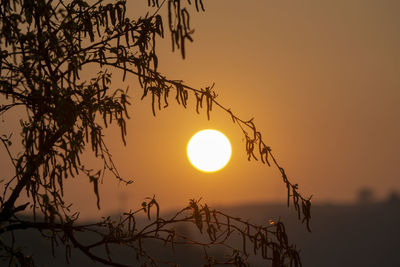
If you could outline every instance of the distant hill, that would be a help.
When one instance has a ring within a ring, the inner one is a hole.
[[[292,207],[288,208],[281,204],[260,204],[224,207],[219,207],[227,213],[247,219],[255,223],[264,224],[271,218],[279,218],[285,223],[291,243],[295,244],[301,251],[303,266],[308,267],[334,267],[375,266],[396,267],[400,266],[399,250],[400,246],[400,198],[394,195],[389,199],[382,202],[362,202],[352,205],[313,205],[312,210],[312,218],[311,223],[312,233],[307,232],[305,226],[298,221]],[[104,266],[100,264],[95,264],[78,251],[73,251],[71,261],[69,265],[65,262],[65,250],[60,248],[55,250],[55,258],[51,256],[51,249],[49,243],[39,233],[32,231],[17,233],[17,241],[21,248],[34,256],[39,266]],[[160,251],[158,247],[151,250],[164,258],[169,258],[183,266],[201,266],[201,252],[195,249],[177,249],[174,254],[169,250]],[[136,265],[136,254],[131,251],[117,249],[117,255],[123,262]],[[256,259],[251,262],[251,266],[265,266],[265,262]],[[5,262],[0,262],[0,266],[8,266]],[[80,237],[90,239],[90,236],[83,235]],[[224,254],[224,251],[218,251],[217,254]]]
[[[359,203],[352,205],[313,205],[312,210],[311,227],[312,233],[307,232],[303,224],[297,221],[293,209],[278,205],[257,205],[234,207],[227,209],[228,213],[239,215],[243,218],[250,218],[256,222],[261,223],[270,215],[278,217],[285,223],[290,241],[300,249],[303,266],[308,267],[352,267],[356,266],[371,267],[400,267],[400,200],[396,195],[384,202]]]

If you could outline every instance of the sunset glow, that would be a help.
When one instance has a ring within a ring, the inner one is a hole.
[[[192,165],[196,168],[201,171],[208,172],[214,172],[219,170],[223,168],[229,162],[232,152],[231,145],[228,139],[225,135],[220,132],[216,130],[207,129],[200,131],[193,136],[190,140],[187,146],[187,152],[188,158]]]

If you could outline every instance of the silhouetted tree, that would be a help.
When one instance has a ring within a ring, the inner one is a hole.
[[[274,266],[301,266],[298,251],[289,242],[283,224],[279,221],[272,221],[266,225],[254,225],[239,218],[235,218],[193,200],[183,209],[170,218],[160,218],[158,202],[153,197],[144,202],[138,211],[123,214],[115,221],[108,217],[95,224],[87,225],[79,224],[77,214],[71,214],[62,194],[65,180],[68,176],[87,175],[99,203],[99,179],[107,174],[126,184],[132,183],[119,175],[103,137],[103,128],[115,124],[120,128],[122,141],[126,142],[129,97],[126,90],[114,88],[110,84],[112,71],[121,71],[124,80],[127,75],[136,75],[143,92],[143,98],[151,96],[153,112],[168,105],[169,93],[174,91],[176,101],[186,107],[190,93],[197,101],[197,111],[204,108],[209,119],[212,106],[217,106],[230,114],[234,123],[240,127],[246,139],[246,149],[249,158],[260,159],[264,163],[278,167],[288,191],[288,201],[293,203],[300,219],[308,225],[310,217],[310,199],[302,197],[298,192],[298,185],[291,183],[257,130],[252,120],[244,121],[218,102],[212,86],[202,89],[195,89],[184,84],[180,81],[167,79],[157,69],[158,61],[156,49],[157,39],[167,34],[171,35],[173,49],[178,49],[184,59],[186,41],[193,41],[189,10],[204,11],[203,1],[164,0],[161,4],[156,0],[148,1],[154,13],[134,19],[126,15],[126,1],[119,1],[106,4],[101,0],[89,2],[81,0],[2,0],[0,6],[0,87],[1,103],[0,112],[2,116],[12,110],[22,110],[26,111],[20,118],[20,132],[23,147],[19,153],[13,154],[10,148],[15,138],[5,132],[0,139],[15,169],[15,177],[2,177],[3,192],[1,196],[0,225],[0,236],[28,229],[36,229],[50,239],[52,245],[65,246],[67,261],[73,246],[95,261],[115,266],[122,266],[109,249],[110,245],[126,246],[135,251],[139,262],[156,265],[160,262],[156,257],[146,252],[142,245],[146,239],[159,240],[161,244],[173,245],[178,243],[203,247],[207,264],[228,263],[244,267],[250,253],[259,254]],[[15,247],[14,242],[7,242],[0,238],[0,255],[11,264],[32,265],[34,260]],[[173,226],[179,223],[190,223],[208,237],[208,241],[200,242],[176,232]],[[93,151],[93,155],[103,162],[103,167],[95,172],[82,164],[80,157],[87,147]],[[232,252],[230,257],[222,259],[214,258],[208,254],[208,247],[228,247]],[[79,240],[75,232],[91,231],[98,239],[89,245]],[[240,233],[243,245],[236,249],[229,246],[228,240],[233,232]],[[138,227],[135,223],[135,216],[139,213],[148,214],[149,222],[145,227]],[[98,73],[87,79],[82,79],[83,71],[92,65],[99,69]],[[167,9],[167,33],[164,29],[163,19],[159,12],[163,8]],[[107,252],[103,255],[95,252],[96,247],[105,247]],[[32,214],[32,220],[20,216],[22,210]],[[22,193],[27,196],[28,203],[21,203]]]

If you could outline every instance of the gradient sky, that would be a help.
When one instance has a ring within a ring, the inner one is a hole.
[[[229,0],[205,1],[206,13],[193,14],[191,23],[195,29],[194,42],[187,45],[187,58],[183,61],[178,53],[172,53],[168,33],[165,41],[159,42],[160,70],[170,78],[184,80],[186,84],[198,88],[210,85],[214,82],[219,101],[245,120],[254,117],[259,130],[292,181],[299,184],[301,192],[306,196],[312,194],[315,202],[350,202],[355,200],[358,189],[365,187],[373,188],[379,198],[394,190],[400,191],[400,119],[400,15],[400,2],[396,0],[274,1],[235,1]],[[119,74],[114,74],[115,87],[130,85],[132,105],[130,109],[131,119],[128,123],[128,145],[123,147],[118,130],[107,130],[108,140],[121,174],[136,181],[128,187],[106,178],[100,190],[102,213],[137,208],[145,197],[155,195],[164,209],[184,207],[191,198],[201,198],[210,205],[286,200],[286,192],[278,171],[253,161],[247,162],[244,140],[240,130],[227,115],[216,108],[211,115],[211,121],[207,121],[206,114],[195,115],[195,97],[190,97],[188,110],[174,103],[172,92],[170,106],[153,117],[149,99],[140,102],[141,91],[134,76],[128,77],[127,82],[122,85]],[[231,162],[221,171],[212,174],[202,173],[191,166],[186,157],[186,145],[191,135],[204,128],[218,129],[231,139],[233,150]],[[98,215],[92,188],[85,177],[69,181],[67,195],[82,212],[82,217]],[[128,14],[134,16],[144,10],[131,4]]]

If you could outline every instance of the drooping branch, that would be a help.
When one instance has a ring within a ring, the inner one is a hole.
[[[137,251],[137,261],[156,265],[165,261],[154,256],[148,255],[145,243],[151,240],[165,246],[173,248],[177,246],[188,246],[202,248],[207,259],[215,265],[220,264],[236,265],[240,262],[245,263],[251,252],[273,262],[276,266],[282,266],[286,264],[293,266],[302,266],[298,252],[288,239],[284,225],[279,221],[271,221],[266,225],[256,225],[238,217],[234,217],[211,208],[207,205],[191,199],[189,205],[171,216],[164,218],[160,215],[160,207],[155,198],[149,198],[147,202],[144,202],[141,208],[133,212],[125,213],[118,219],[106,218],[102,221],[95,224],[78,225],[73,222],[65,223],[32,222],[20,220],[11,220],[9,225],[0,228],[0,234],[15,231],[30,229],[36,229],[42,231],[48,230],[52,232],[49,238],[56,239],[67,246],[71,245],[79,249],[92,260],[112,266],[128,266],[123,263],[114,261],[111,255],[110,245],[125,245]],[[199,241],[192,237],[181,234],[174,229],[176,225],[193,225],[199,234],[204,234],[208,239]],[[211,257],[209,254],[213,248],[225,248],[234,252],[230,257],[218,258]],[[79,233],[90,232],[92,236],[91,240],[97,240],[90,244],[80,241]],[[96,248],[106,248],[107,254],[101,256],[94,252]],[[143,226],[138,226],[138,218],[144,219],[142,215],[147,217],[148,223]]]
[[[48,153],[49,151],[64,133],[64,131],[60,130],[53,134],[54,135],[47,139],[43,147],[39,154],[32,156],[32,159],[27,160],[27,164],[26,171],[21,177],[18,181],[16,186],[14,187],[12,192],[9,198],[2,205],[2,209],[0,212],[0,222],[3,222],[11,218],[15,212],[14,204],[19,197],[21,192],[27,185],[30,181],[33,175],[37,170],[44,162],[44,155]]]
[[[133,20],[126,17],[125,0],[103,5],[101,0],[91,5],[83,1],[45,1],[15,0],[2,2],[0,8],[0,42],[6,46],[0,48],[0,93],[8,102],[0,107],[0,116],[19,105],[26,107],[26,119],[21,120],[21,133],[24,150],[14,159],[10,156],[17,174],[4,187],[0,214],[1,234],[27,229],[49,230],[52,242],[58,237],[67,250],[73,245],[95,261],[118,266],[111,258],[108,251],[108,245],[120,243],[136,250],[139,256],[154,265],[154,258],[143,249],[144,240],[157,240],[165,244],[180,244],[201,246],[209,264],[225,263],[243,266],[246,262],[252,244],[254,254],[261,252],[263,258],[272,262],[274,266],[281,266],[290,259],[290,266],[297,266],[300,262],[296,248],[289,245],[283,224],[278,221],[266,226],[257,226],[214,210],[195,201],[171,218],[163,219],[159,214],[159,206],[153,197],[137,211],[124,214],[117,223],[107,218],[95,225],[75,226],[79,215],[69,213],[69,205],[63,200],[63,182],[69,176],[75,176],[82,172],[89,177],[100,208],[99,180],[109,170],[118,181],[131,183],[120,176],[103,138],[103,128],[114,122],[120,128],[122,141],[126,141],[129,98],[127,90],[111,88],[111,73],[106,72],[108,67],[123,73],[123,81],[128,73],[135,75],[143,91],[142,99],[151,95],[151,106],[154,116],[157,109],[167,108],[171,91],[175,89],[175,101],[186,108],[190,94],[196,98],[196,110],[205,109],[209,120],[213,106],[220,108],[229,114],[242,131],[246,139],[246,149],[249,160],[261,158],[261,162],[278,169],[288,190],[288,204],[291,199],[300,218],[309,225],[311,201],[298,193],[298,186],[289,180],[284,169],[280,166],[252,120],[243,120],[219,102],[212,86],[201,89],[191,87],[178,80],[167,79],[158,72],[156,40],[164,37],[163,20],[158,10],[168,2],[168,29],[171,34],[172,48],[179,50],[184,59],[186,52],[186,41],[193,41],[189,10],[184,4],[192,5],[191,1],[165,0],[160,5],[158,0],[148,1],[156,10],[153,14]],[[202,242],[176,232],[171,227],[179,223],[191,223],[210,240]],[[33,222],[19,220],[17,212],[25,209],[28,204],[15,207],[23,189],[33,203],[29,203],[34,216]],[[95,157],[103,161],[103,169],[93,171],[82,164],[80,157],[87,146],[91,149]],[[212,246],[220,246],[232,249],[232,256],[227,260],[219,262],[207,253],[207,249]],[[135,225],[135,214],[143,212],[150,218],[153,207],[157,209],[155,219],[140,229]],[[82,82],[81,74],[84,67],[90,67],[97,63],[101,70],[91,79]],[[98,236],[100,240],[88,245],[81,242],[76,232],[88,231]],[[238,250],[226,242],[234,231],[242,237],[242,248]],[[0,246],[14,257],[24,258],[2,242]],[[93,248],[105,246],[107,257],[96,255]],[[202,0],[194,0],[196,11],[204,10]],[[38,208],[45,221],[39,222],[35,215]]]
[[[226,107],[217,100],[217,96],[213,90],[214,85],[201,89],[197,89],[187,85],[181,81],[168,79],[157,72],[148,72],[151,76],[146,76],[131,69],[124,70],[139,77],[139,79],[146,81],[144,85],[144,97],[147,96],[146,88],[156,88],[156,90],[150,90],[152,97],[152,111],[155,116],[155,110],[156,100],[157,98],[158,108],[161,109],[160,100],[165,101],[165,107],[168,106],[168,95],[171,88],[176,88],[176,100],[178,104],[182,104],[185,108],[188,96],[188,90],[194,94],[196,101],[196,111],[205,106],[208,119],[210,119],[210,114],[213,105],[215,105],[230,115],[234,123],[238,125],[244,134],[246,141],[246,150],[249,160],[253,159],[257,161],[259,156],[262,163],[271,166],[272,163],[278,170],[287,189],[287,205],[289,206],[292,200],[295,209],[298,214],[298,218],[305,222],[308,230],[311,231],[310,225],[311,213],[311,200],[312,196],[308,197],[303,197],[298,191],[298,184],[292,183],[289,179],[284,169],[278,162],[270,147],[264,141],[261,134],[257,129],[253,119],[247,120],[242,119],[229,108]],[[106,63],[105,65],[118,69],[124,69],[120,65],[113,63]],[[205,99],[206,105],[202,104]],[[270,158],[272,162],[268,159]]]

